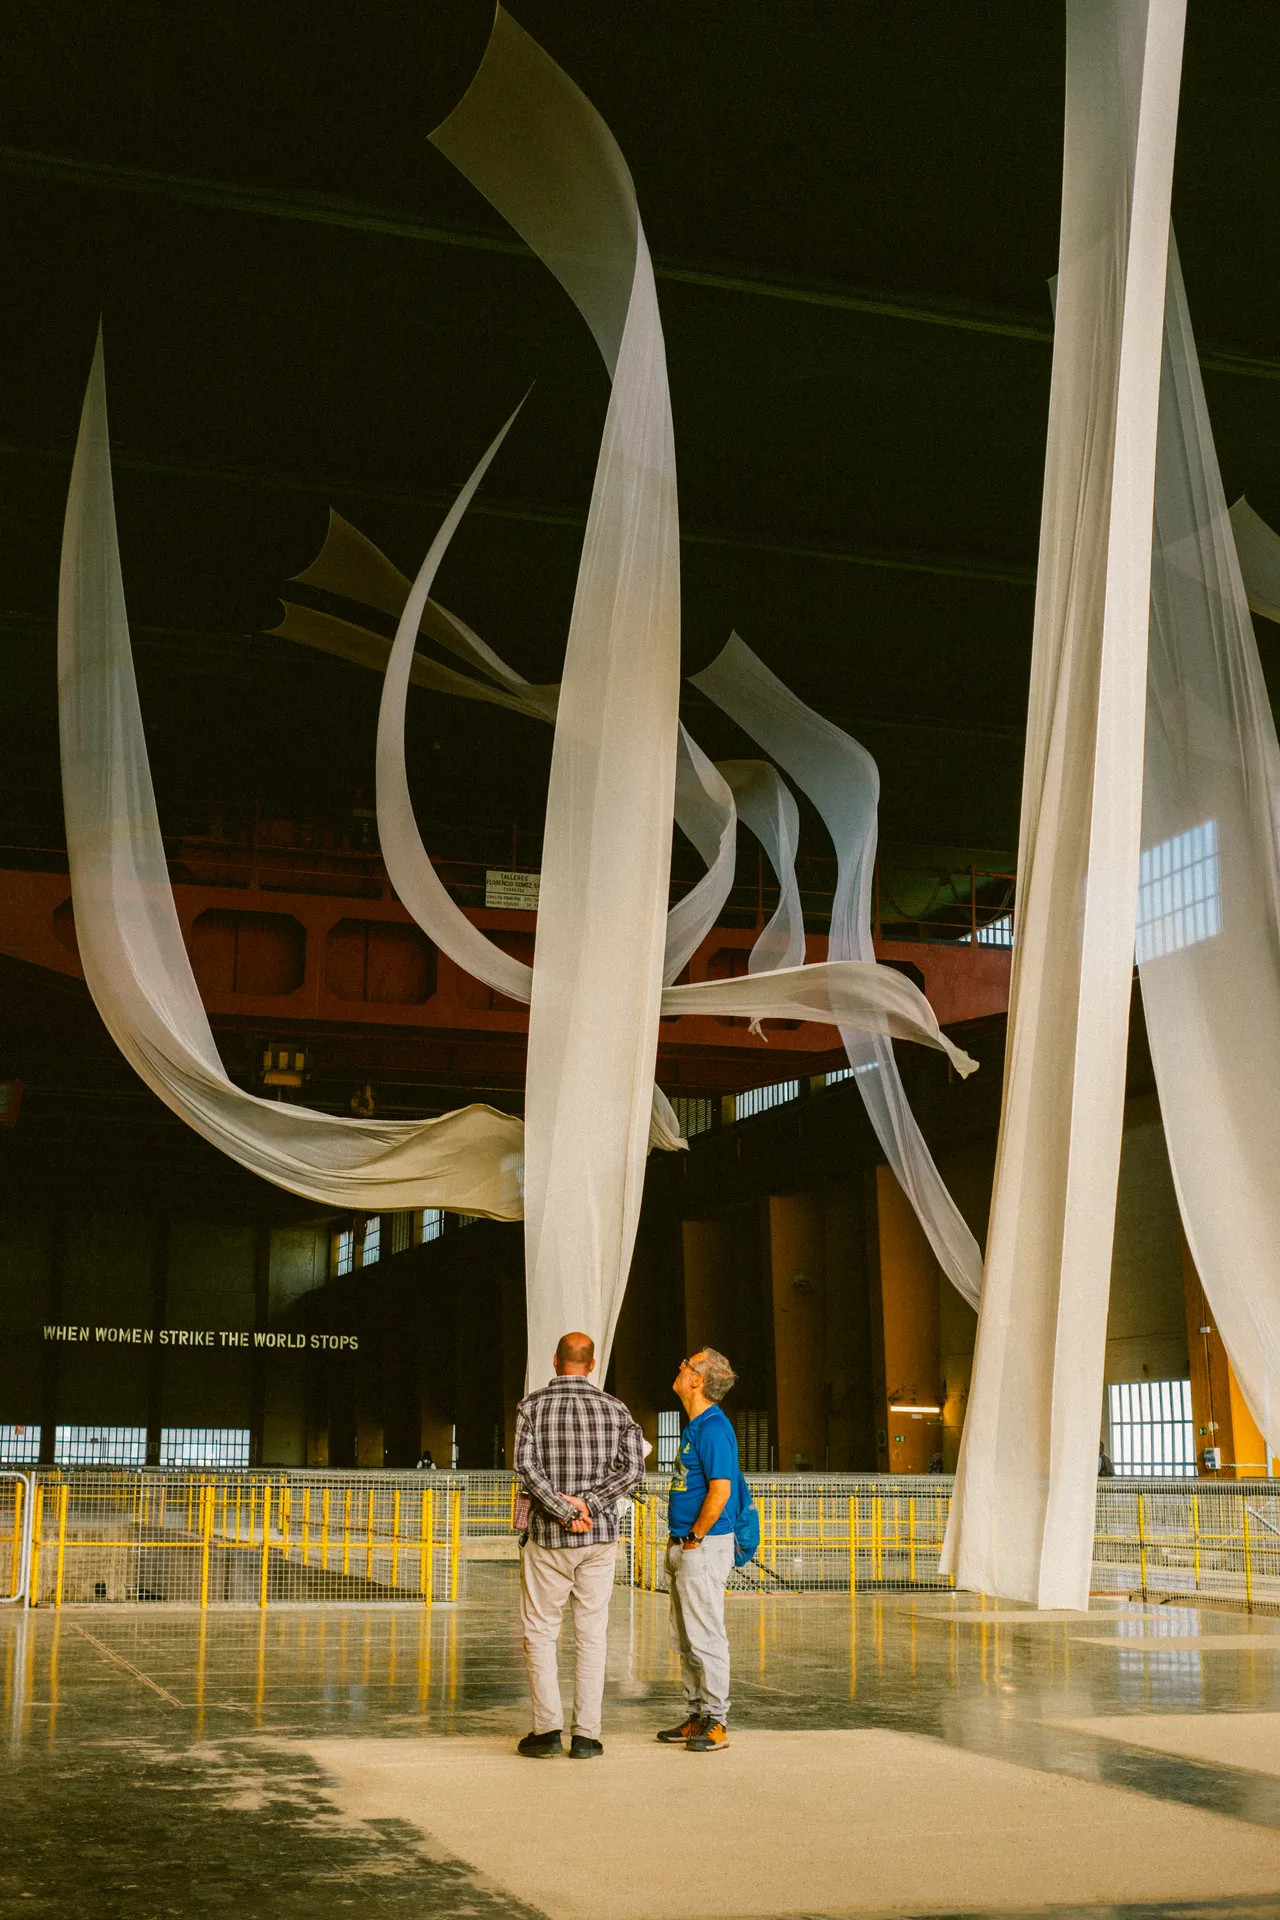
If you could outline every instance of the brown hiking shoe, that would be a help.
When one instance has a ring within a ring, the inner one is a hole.
[[[681,1726],[659,1731],[656,1736],[659,1742],[671,1744],[679,1743],[684,1744],[702,1732],[705,1718],[699,1714],[691,1714]]]
[[[729,1745],[726,1727],[721,1723],[705,1719],[700,1730],[686,1741],[686,1751],[707,1752],[723,1750]]]

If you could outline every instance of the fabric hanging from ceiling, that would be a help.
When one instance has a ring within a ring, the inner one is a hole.
[[[828,964],[802,984],[789,978],[804,963],[804,928],[795,867],[800,819],[794,798],[771,763],[751,761],[710,762],[681,722],[678,733],[674,816],[708,866],[705,875],[668,913],[661,1012],[668,1017],[699,1013],[733,1014],[757,1021],[794,1018],[797,1005],[807,1007],[806,1018],[837,1024],[858,1014],[867,1031],[888,1032],[946,1051],[963,1076],[976,1064],[941,1034],[927,1002],[909,982],[905,1001],[901,975],[871,962]],[[414,623],[424,604],[457,630],[470,632],[456,616],[424,597],[456,520],[453,514],[430,551],[415,587],[370,544],[342,522],[344,546],[352,534],[397,583],[381,602],[401,616],[394,642],[361,627],[348,657],[358,664],[386,668],[379,734],[379,821],[383,852],[397,895],[430,937],[460,965],[497,991],[528,1004],[534,970],[508,953],[466,917],[438,878],[413,819],[404,755],[404,721],[408,685],[414,680],[415,640],[428,622]],[[775,976],[773,987],[735,980],[671,984],[714,924],[732,885],[737,818],[755,830],[779,880],[779,904],[750,951],[748,973]],[[559,686],[533,688],[474,635],[473,660],[511,691],[513,709],[554,724]],[[329,563],[327,546],[314,566],[299,576],[352,599],[362,590],[355,574]],[[455,675],[446,683],[422,679],[428,689],[466,697],[481,683]],[[304,622],[276,627],[274,634],[317,645]],[[462,512],[499,442],[494,442],[459,498]],[[782,698],[800,708],[784,687]]]
[[[974,1368],[943,1562],[960,1585],[1046,1606],[1086,1607],[1089,1590],[1107,1305],[1122,1122],[1137,890],[1156,443],[1171,184],[1185,10],[1179,0],[1068,0],[1063,199],[1058,291],[1018,865],[1019,875],[1004,1097]]]
[[[925,996],[903,974],[870,960],[803,965],[803,935],[795,873],[798,809],[773,768],[754,762],[711,763],[681,724],[678,734],[676,812],[708,867],[703,879],[670,912],[663,954],[665,979],[678,973],[714,923],[732,882],[736,819],[734,793],[741,790],[780,878],[780,907],[753,947],[748,977],[662,986],[659,1008],[663,1016],[745,1016],[755,1025],[766,1020],[815,1020],[879,1035],[889,1034],[942,1050],[963,1077],[977,1064],[942,1033]],[[404,608],[387,669],[379,725],[378,814],[383,855],[397,895],[428,935],[474,976],[510,997],[528,1004],[536,972],[501,948],[468,918],[439,879],[418,831],[410,797],[404,753],[404,713],[417,617],[456,520],[452,514],[435,540]],[[500,441],[499,436],[467,484],[454,512],[460,515]],[[768,966],[758,963],[762,942]]]
[[[674,953],[668,935],[669,821],[676,798],[679,638],[678,520],[665,357],[649,258],[626,165],[594,108],[502,10],[473,86],[433,140],[510,222],[561,281],[590,327],[612,376],[612,390],[586,532],[558,702],[545,828],[526,1089],[526,1265],[531,1379],[569,1324],[590,1332],[607,1364],[638,1222],[645,1155],[655,1130],[652,1076],[660,1011],[742,1010],[752,1017],[831,1017],[841,1005],[881,1027],[894,1021],[947,1048],[921,995],[905,1008],[901,991],[872,966],[842,981],[829,973],[782,983],[771,999],[756,980],[662,988],[667,962],[686,958],[712,921],[730,882],[728,796],[687,740],[688,772],[689,830],[710,861],[701,927],[678,928]],[[397,737],[402,762],[407,663],[427,602],[431,580],[421,578],[400,619],[380,731],[380,826],[384,761]],[[383,837],[389,866],[412,841],[419,868],[429,865],[410,818],[396,817]],[[428,903],[433,925],[448,916],[436,881]],[[484,668],[494,674],[501,665],[486,648]],[[415,915],[419,903],[396,882]]]
[[[865,962],[803,968],[803,928],[795,871],[799,810],[773,767],[757,762],[726,762],[727,781],[681,724],[678,731],[675,816],[705,861],[708,872],[668,914],[661,1013],[746,1017],[757,1027],[762,1020],[805,1018],[908,1039],[946,1051],[962,1076],[976,1064],[942,1034],[924,996],[892,969]],[[510,423],[483,456],[430,549],[415,583],[405,582],[398,631],[392,643],[364,630],[369,654],[351,655],[365,665],[387,659],[379,726],[378,813],[383,854],[398,897],[431,938],[461,966],[494,989],[528,1004],[534,971],[500,947],[465,915],[440,881],[416,827],[404,758],[405,704],[423,608],[442,555]],[[736,851],[735,792],[739,793],[779,876],[780,904],[751,951],[748,979],[669,985],[712,927],[732,884]],[[684,1147],[676,1118],[660,1089],[653,1087],[649,1145],[670,1149]],[[524,704],[529,686],[478,639],[474,658]],[[555,713],[559,688],[538,689],[541,701],[520,708],[545,721]],[[335,591],[354,593],[356,582],[336,569],[325,569],[325,585]],[[473,683],[458,676],[461,685],[436,686],[435,690],[466,694]]]
[[[1274,1452],[1280,1408],[1280,1234],[1276,1190],[1280,1151],[1280,877],[1276,838],[1280,815],[1280,750],[1246,599],[1270,618],[1280,617],[1280,541],[1242,501],[1227,512],[1176,251],[1170,261],[1160,419],[1137,950],[1145,1016],[1173,1177],[1188,1243],[1226,1349],[1251,1411]]]
[[[514,227],[562,284],[594,335],[612,380],[567,641],[547,799],[526,1078],[525,1238],[530,1380],[544,1378],[559,1334],[579,1327],[595,1339],[603,1375],[630,1265],[648,1150],[666,928],[679,692],[679,553],[675,463],[664,346],[651,263],[626,163],[599,115],[558,66],[499,8],[482,64],[467,93],[431,140]]]
[[[493,1109],[474,1106],[423,1124],[351,1120],[254,1097],[233,1086],[218,1058],[183,944],[165,863],[130,655],[112,497],[100,342],[87,394],[67,513],[60,596],[60,721],[72,890],[86,979],[112,1037],[150,1087],[196,1130],[256,1174],[322,1203],[362,1211],[441,1206],[502,1219],[521,1216],[522,1123]],[[611,242],[588,258],[572,248],[558,263],[617,374],[575,611],[581,684],[557,826],[570,905],[581,877],[574,864],[584,848],[595,853],[583,907],[607,870],[609,833],[596,834],[600,814],[619,831],[618,785],[608,779],[636,678],[614,674],[605,613],[615,620],[611,643],[628,655],[654,618],[668,617],[660,686],[672,647],[674,499],[661,338],[639,220],[632,236],[635,298],[619,331]],[[704,858],[708,873],[667,918],[665,860],[630,847],[631,879],[657,914],[658,992],[643,996],[641,1028],[658,1012],[817,1020],[861,1026],[944,1049],[962,1075],[976,1065],[942,1035],[923,995],[893,971],[872,965],[799,966],[804,947],[794,869],[797,814],[773,769],[734,767],[779,876],[782,899],[752,956],[749,978],[666,988],[717,917],[733,879],[737,812],[730,786],[682,728],[671,741],[677,815]],[[460,915],[423,854],[413,823],[403,759],[403,702],[409,680],[546,719],[557,716],[560,690],[528,686],[458,619],[429,600],[430,583],[458,522],[509,426],[495,439],[438,534],[412,588],[361,535],[334,516],[325,554],[301,579],[332,588],[338,575],[372,604],[402,612],[397,643],[305,606],[288,608],[279,632],[363,665],[390,664],[379,736],[379,819],[423,925],[447,926],[441,945],[504,993],[527,998],[530,974]],[[598,1288],[596,1318],[566,1310],[563,1293],[543,1288],[544,1319],[604,1328],[600,1343],[606,1361],[636,1218],[634,1073],[621,1081],[627,1157],[618,1159],[617,1234],[609,1237],[609,1180],[602,1158],[591,1204],[587,1250],[605,1283]],[[522,126],[512,89],[526,108],[540,86],[570,101],[589,146],[605,144],[617,165],[594,211],[618,198],[626,226],[629,183],[608,137],[576,91],[504,15],[495,29],[486,110]],[[594,936],[567,916],[578,965],[599,983],[600,965],[618,916],[597,913]],[[456,673],[412,652],[420,629],[480,670],[496,687]],[[679,1146],[675,1116],[659,1090],[652,1088],[646,1138]],[[574,818],[566,802],[585,770],[610,804]],[[646,808],[653,796],[653,773],[633,756],[629,791]],[[546,1194],[566,1192],[564,1154],[551,1162]],[[646,738],[655,738],[671,701],[651,700]],[[589,1075],[563,1076],[551,1092],[585,1094]],[[462,125],[461,151],[475,134],[464,113],[472,94],[441,134]],[[562,1219],[550,1237],[553,1253],[567,1248]],[[579,1283],[569,1305],[592,1305]],[[583,1107],[567,1109],[582,1135]],[[608,1017],[617,1018],[617,992],[609,991]],[[556,235],[542,236],[555,265]]]
[[[771,864],[778,883],[779,899],[773,914],[761,930],[749,956],[748,971],[757,972],[791,968],[805,963],[806,941],[796,868],[800,826],[799,811],[793,795],[770,763],[759,761],[730,761],[719,763],[719,770],[731,790],[739,817],[756,837]]]
[[[1280,536],[1241,498],[1231,507],[1229,517],[1242,580],[1249,607],[1272,622],[1280,622]]]
[[[324,1205],[372,1212],[433,1206],[507,1219],[520,1218],[521,1121],[479,1104],[428,1122],[360,1121],[257,1098],[233,1085],[222,1066],[182,939],[163,847],[136,689],[119,557],[110,466],[102,343],[99,339],[86,393],[67,504],[59,590],[59,710],[65,819],[75,928],[85,978],[97,1009],[117,1045],[147,1086],[192,1128],[251,1172]]]
[[[837,851],[837,881],[831,912],[828,951],[830,961],[874,962],[871,897],[877,845],[879,774],[874,759],[859,743],[797,699],[734,633],[722,653],[692,681],[779,762],[815,804]],[[845,1028],[840,1034],[867,1112],[887,1160],[908,1196],[941,1266],[963,1297],[976,1309],[982,1286],[982,1255],[971,1232],[947,1190],[913,1116],[888,1036]]]

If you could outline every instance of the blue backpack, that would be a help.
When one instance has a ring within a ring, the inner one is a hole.
[[[760,1515],[745,1477],[739,1467],[737,1472],[736,1497],[737,1502],[733,1527],[735,1568],[740,1569],[755,1559],[758,1553],[761,1537]]]

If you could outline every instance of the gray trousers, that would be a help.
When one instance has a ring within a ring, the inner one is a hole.
[[[521,1551],[521,1615],[525,1661],[533,1704],[534,1732],[549,1732],[564,1727],[558,1672],[558,1641],[565,1604],[571,1602],[575,1641],[575,1658],[572,1733],[600,1739],[609,1604],[614,1586],[617,1549],[613,1543],[576,1547],[545,1547],[529,1540]]]
[[[724,1622],[724,1592],[734,1564],[734,1534],[708,1536],[700,1547],[687,1551],[679,1546],[668,1546],[667,1569],[670,1609],[670,1645],[680,1656],[683,1686],[690,1709],[726,1724],[729,1711],[730,1654]]]

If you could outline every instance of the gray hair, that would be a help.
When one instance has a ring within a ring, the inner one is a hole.
[[[702,1366],[697,1369],[702,1379],[702,1391],[711,1402],[720,1402],[736,1383],[737,1376],[726,1357],[710,1347],[701,1348],[703,1357]]]

